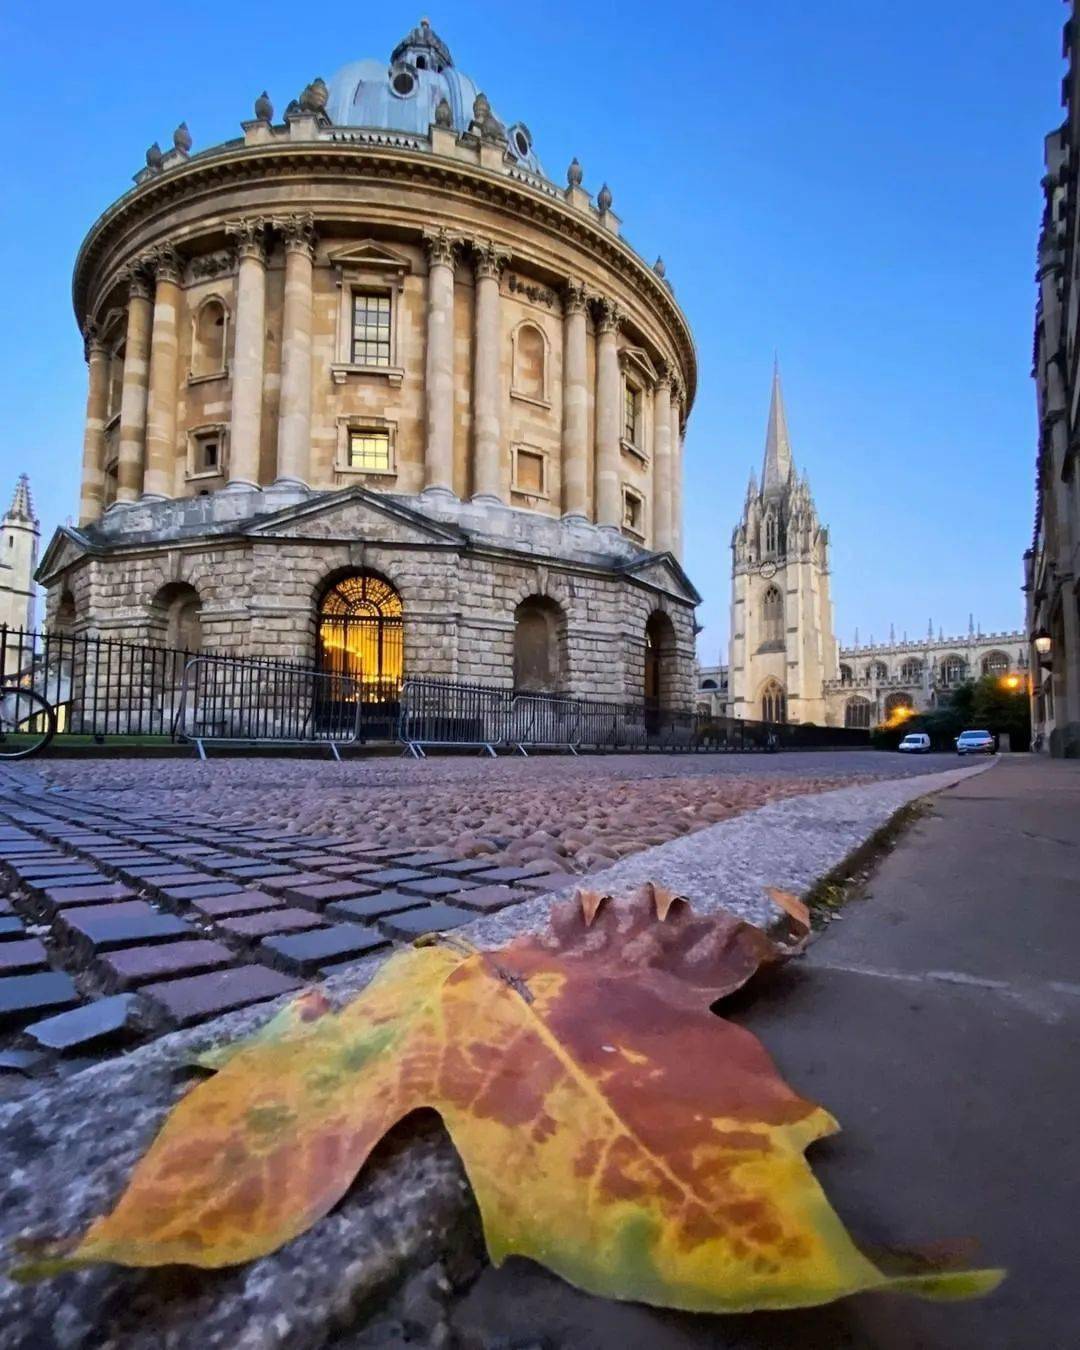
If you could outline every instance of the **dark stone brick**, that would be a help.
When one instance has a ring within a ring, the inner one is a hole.
[[[292,870],[286,874],[261,880],[261,888],[269,891],[286,893],[299,886],[319,884],[327,882],[327,877],[320,872]]]
[[[393,937],[409,940],[426,933],[445,931],[475,920],[476,914],[465,909],[442,903],[436,903],[382,918],[378,923],[384,932]]]
[[[317,883],[300,886],[290,886],[284,893],[291,899],[309,908],[320,910],[330,901],[357,898],[376,893],[379,888],[351,880],[328,880],[324,879]]]
[[[265,861],[252,861],[247,863],[230,867],[226,870],[228,875],[235,878],[257,880],[274,877],[285,876],[295,870],[283,865]]]
[[[125,918],[145,918],[154,915],[158,912],[146,901],[139,898],[94,906],[80,906],[62,910],[57,913],[53,925],[55,935],[62,938],[67,934],[72,923],[91,914],[108,917]]]
[[[302,931],[323,926],[323,920],[317,915],[305,910],[287,907],[223,920],[217,924],[217,929],[223,934],[242,942],[255,942],[264,937],[285,933]]]
[[[491,912],[531,897],[529,892],[504,885],[488,885],[461,892],[454,896],[453,900],[463,906],[481,912]]]
[[[10,901],[0,896],[0,916],[8,916],[12,914],[13,910]]]
[[[559,890],[570,885],[581,882],[582,878],[576,874],[560,872],[539,873],[523,878],[516,884],[521,887],[526,888],[534,895],[544,894],[551,891]]]
[[[24,1033],[45,1048],[61,1052],[85,1050],[91,1046],[112,1039],[119,1039],[132,1033],[135,1008],[135,995],[119,994],[92,1002],[72,1011],[53,1016],[27,1027]]]
[[[4,860],[51,853],[53,851],[50,845],[32,839],[24,841],[10,841],[0,844],[0,859]]]
[[[284,908],[286,902],[282,899],[270,896],[260,891],[237,890],[229,895],[206,897],[192,901],[192,908],[212,919],[225,918],[277,908]]]
[[[303,987],[300,981],[261,965],[247,965],[193,977],[145,986],[141,992],[170,1022],[182,1026],[240,1007],[282,995]]]
[[[377,864],[372,862],[360,862],[355,860],[347,863],[337,863],[327,866],[322,869],[328,876],[339,877],[362,877],[366,874],[377,869]]]
[[[30,891],[44,892],[50,888],[65,889],[95,886],[108,886],[112,883],[101,873],[89,869],[80,871],[72,871],[39,878],[24,878],[24,884]]]
[[[65,873],[86,866],[68,854],[43,855],[40,860],[21,862],[14,862],[7,865],[18,876],[25,879],[48,875],[52,873]]]
[[[20,940],[11,940],[0,943],[0,976],[43,969],[48,965],[47,951],[41,942],[33,937]]]
[[[399,883],[401,890],[427,898],[441,898],[456,892],[469,889],[477,884],[459,877],[431,877],[413,881],[404,881]]]
[[[218,881],[205,881],[198,884],[177,886],[173,885],[156,887],[158,893],[170,901],[190,901],[196,899],[233,893],[236,888],[236,883],[223,879]]]
[[[393,856],[393,850],[382,844],[358,842],[339,846],[338,851],[353,857],[387,858]]]
[[[195,939],[154,945],[125,948],[100,957],[95,966],[106,992],[130,989],[178,976],[190,976],[230,965],[235,961],[234,953],[221,943],[205,939]]]
[[[145,879],[145,883],[148,888],[155,890],[159,890],[165,887],[204,884],[212,884],[212,878],[206,873],[188,868],[181,868],[175,865],[170,871],[159,873]]]
[[[24,1022],[44,1011],[68,1008],[80,1002],[78,991],[69,975],[59,972],[50,971],[0,979],[0,1023]]]
[[[323,964],[350,958],[357,959],[387,944],[388,939],[373,929],[350,923],[343,923],[311,932],[295,935],[269,937],[260,944],[260,950],[275,967],[300,975],[310,974]]]
[[[45,890],[45,898],[57,909],[73,904],[84,904],[122,900],[134,896],[135,892],[131,887],[121,883],[113,883],[104,885],[79,886],[58,888],[50,887]]]
[[[530,869],[523,867],[500,866],[487,869],[477,875],[477,879],[485,884],[494,883],[508,883],[520,881],[533,875]]]
[[[365,880],[380,888],[397,886],[403,882],[423,879],[424,874],[414,869],[399,867],[391,867],[376,870],[367,874]]]
[[[43,1067],[48,1063],[48,1059],[42,1052],[16,1048],[10,1048],[6,1050],[0,1050],[0,1074],[7,1073],[19,1073],[29,1077],[38,1069]]]
[[[148,916],[136,915],[107,915],[91,909],[78,912],[67,919],[66,941],[76,955],[86,960],[95,954],[123,947],[176,940],[193,936],[191,927],[175,916],[152,913]]]
[[[368,921],[409,909],[413,909],[423,906],[424,902],[419,897],[405,895],[397,892],[385,891],[371,896],[352,900],[336,901],[328,906],[326,912],[327,916],[350,921]]]
[[[454,861],[438,865],[436,869],[440,875],[464,876],[490,869],[491,864],[489,859],[458,859]]]
[[[405,867],[434,867],[459,861],[457,854],[448,849],[436,849],[417,852],[398,857],[396,862]]]
[[[18,917],[10,916],[0,917],[0,944],[21,938],[25,930],[23,922]]]

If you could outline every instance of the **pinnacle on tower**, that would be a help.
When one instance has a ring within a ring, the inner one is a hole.
[[[34,513],[28,475],[24,473],[17,478],[12,504],[4,520],[12,520],[21,521],[31,524],[36,524],[37,520]]]
[[[763,492],[782,488],[786,486],[793,469],[793,462],[787,425],[779,368],[778,359],[774,362],[772,391],[762,481]]]

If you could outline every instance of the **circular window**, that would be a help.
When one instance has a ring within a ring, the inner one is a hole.
[[[416,87],[416,78],[409,70],[401,70],[392,75],[391,85],[394,92],[400,97],[406,97],[412,94]]]
[[[520,123],[511,128],[510,137],[511,143],[518,156],[523,159],[528,158],[532,147],[531,135],[526,127]]]

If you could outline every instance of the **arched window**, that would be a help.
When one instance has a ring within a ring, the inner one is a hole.
[[[888,672],[887,667],[882,661],[875,661],[866,666],[865,675],[868,680],[880,682],[888,679]]]
[[[911,696],[903,692],[897,691],[888,695],[885,701],[884,710],[887,719],[891,719],[901,712],[914,710]]]
[[[871,726],[872,705],[869,700],[860,696],[854,696],[847,700],[845,708],[845,726],[850,728],[867,729]]]
[[[947,686],[952,686],[963,682],[966,674],[966,663],[960,655],[952,653],[945,657],[942,663],[942,681]]]
[[[202,648],[201,603],[199,592],[187,582],[171,582],[160,588],[151,602],[151,628],[154,641],[176,651],[198,653]]]
[[[227,312],[223,301],[216,297],[210,297],[203,302],[196,312],[193,323],[191,374],[196,377],[222,374],[225,369]]]
[[[381,685],[396,690],[403,674],[403,609],[401,599],[394,587],[382,577],[370,572],[358,572],[342,577],[326,591],[319,606],[318,623],[319,662],[323,670],[354,679],[366,686]]]
[[[561,607],[552,598],[536,595],[523,600],[515,610],[513,662],[514,689],[526,692],[557,692],[565,686],[566,620]]]
[[[779,724],[786,723],[786,695],[783,687],[777,680],[769,679],[763,687],[761,696],[762,712],[762,721],[772,724]]]
[[[842,684],[852,684],[854,677],[852,667],[846,664],[841,664],[839,668],[839,673]]]
[[[1008,673],[1010,668],[1009,658],[1005,652],[998,650],[985,654],[982,660],[981,666],[984,675],[1000,676]]]
[[[718,689],[718,684],[714,679],[708,678],[702,681],[700,688],[704,691],[712,691]]]
[[[771,584],[766,590],[762,598],[762,643],[782,643],[784,634],[784,606],[782,594],[777,586]]]
[[[516,330],[513,341],[513,378],[512,393],[543,402],[547,397],[547,372],[546,368],[547,346],[544,334],[535,324],[523,323]]]
[[[775,554],[777,550],[778,534],[776,517],[771,513],[765,518],[764,529],[765,536],[764,551],[767,555]]]
[[[916,658],[909,658],[903,662],[900,672],[901,680],[907,683],[916,683],[921,680],[923,671],[923,665],[922,661]]]

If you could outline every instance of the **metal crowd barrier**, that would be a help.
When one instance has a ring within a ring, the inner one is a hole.
[[[194,744],[200,758],[206,760],[206,745],[326,745],[335,759],[340,759],[339,747],[360,741],[363,692],[360,682],[352,678],[273,661],[197,656],[185,663],[173,732]]]
[[[521,756],[528,757],[529,749],[564,749],[577,756],[581,736],[582,703],[577,700],[531,694],[515,694],[511,699],[505,739]]]

